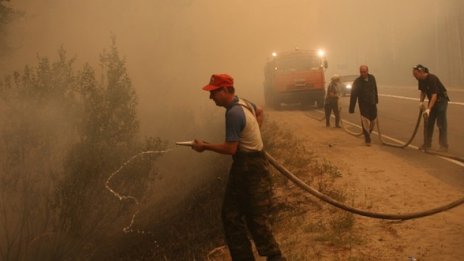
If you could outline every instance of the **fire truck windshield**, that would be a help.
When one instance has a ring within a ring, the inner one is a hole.
[[[315,55],[292,55],[285,57],[278,57],[275,62],[275,69],[281,71],[304,71],[314,69],[319,69],[321,65],[321,59]]]

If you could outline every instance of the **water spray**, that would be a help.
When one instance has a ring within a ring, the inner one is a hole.
[[[129,225],[123,228],[123,232],[127,233],[132,232],[136,232],[141,234],[145,234],[145,231],[141,230],[136,230],[132,228],[135,218],[139,212],[139,207],[140,203],[138,199],[136,197],[128,195],[124,195],[118,192],[111,188],[109,184],[111,179],[131,162],[137,158],[144,155],[151,154],[163,154],[172,150],[170,149],[166,150],[156,151],[147,151],[141,152],[133,156],[119,167],[117,170],[112,173],[106,181],[105,186],[108,191],[109,191],[116,197],[121,201],[124,200],[131,200],[135,203],[136,207],[136,209],[133,214]]]
[[[149,154],[163,154],[172,150],[171,148],[166,150],[154,151],[147,151],[141,152],[133,156],[125,162],[115,171],[109,176],[105,183],[105,188],[121,201],[125,200],[129,200],[133,201],[136,206],[136,209],[133,214],[129,225],[123,228],[123,232],[127,233],[132,232],[136,232],[141,234],[145,234],[145,231],[141,230],[137,230],[132,228],[135,219],[140,210],[139,208],[140,202],[136,197],[129,195],[124,195],[116,191],[110,187],[110,183],[111,179],[123,169],[131,162],[137,158]],[[192,141],[182,141],[176,142],[176,145],[192,147],[195,141],[191,140]]]

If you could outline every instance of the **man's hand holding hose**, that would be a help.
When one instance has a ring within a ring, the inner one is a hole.
[[[191,146],[193,150],[198,151],[196,152],[201,152],[205,151],[206,147],[205,149],[205,144],[207,144],[206,142],[202,140],[194,139],[194,140]]]
[[[422,112],[423,112],[423,116],[427,117],[428,118],[430,114],[430,109],[428,107],[428,103],[425,101],[420,101],[419,107]]]
[[[430,114],[430,109],[427,108],[423,113],[423,115],[427,117],[428,118]]]

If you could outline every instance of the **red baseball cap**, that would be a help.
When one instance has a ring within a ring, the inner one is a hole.
[[[226,74],[213,74],[210,79],[210,80],[209,84],[203,87],[202,89],[206,91],[211,91],[224,87],[232,87],[233,85],[233,79],[230,75]]]

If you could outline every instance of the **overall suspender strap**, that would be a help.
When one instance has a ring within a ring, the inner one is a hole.
[[[256,112],[254,107],[248,100],[241,98],[239,99],[242,100],[246,103],[245,104],[237,103],[239,105],[245,108],[251,112],[254,116],[256,119]]]

